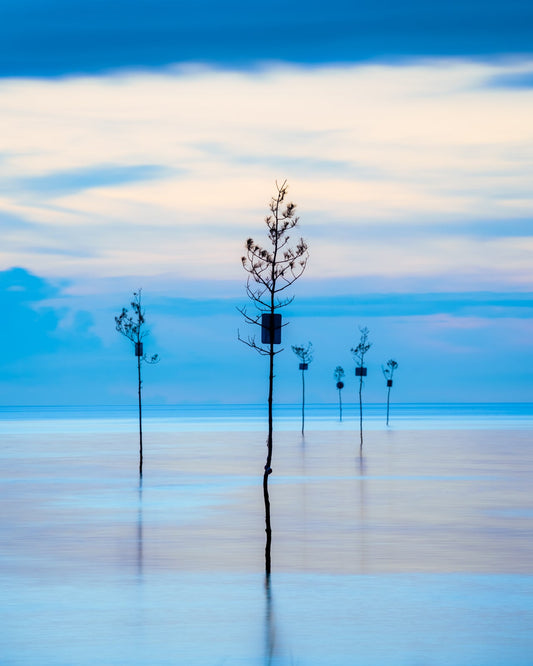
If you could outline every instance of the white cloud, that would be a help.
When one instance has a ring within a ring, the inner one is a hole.
[[[3,267],[23,264],[44,274],[120,276],[136,271],[142,275],[173,274],[177,276],[231,278],[238,275],[241,243],[248,234],[260,238],[263,233],[261,222],[276,178],[288,178],[301,215],[303,235],[313,237],[313,229],[332,222],[361,232],[328,239],[312,250],[316,274],[371,275],[379,268],[391,276],[489,272],[514,285],[526,282],[529,249],[523,241],[480,241],[460,234],[463,221],[532,217],[531,166],[533,159],[533,90],[487,85],[498,76],[533,70],[533,61],[485,63],[434,61],[394,66],[372,65],[308,69],[276,66],[258,73],[220,72],[195,67],[159,73],[61,79],[52,81],[5,80],[0,83],[0,121],[4,130],[0,176],[3,183],[0,211],[32,224],[25,232],[4,221]],[[78,170],[111,166],[157,165],[165,168],[162,176],[149,181],[99,186],[76,191],[32,191],[30,179]],[[406,223],[428,227],[444,220],[450,223],[450,235],[419,238],[401,232]],[[379,242],[365,238],[365,227],[371,220],[390,227],[394,235]]]

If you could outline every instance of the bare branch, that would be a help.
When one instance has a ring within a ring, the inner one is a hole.
[[[302,363],[306,363],[308,364],[312,362],[313,358],[313,346],[311,342],[308,342],[307,346],[301,345],[293,345],[292,348],[293,352],[301,359]]]
[[[345,371],[344,370],[341,366],[337,366],[334,371],[334,377],[338,383],[339,382],[340,382],[344,376],[345,375]]]
[[[130,303],[131,311],[123,307],[121,314],[115,317],[115,324],[116,330],[134,344],[139,344],[151,334],[145,327],[145,312],[142,307],[141,297],[142,293],[142,288],[133,293],[133,298]],[[145,354],[140,356],[140,360],[153,365],[159,361],[158,355],[149,356]]]
[[[359,362],[361,367],[364,362],[364,357],[373,344],[368,342],[369,331],[367,327],[359,328],[361,335],[360,340],[358,345],[350,350],[354,356]]]

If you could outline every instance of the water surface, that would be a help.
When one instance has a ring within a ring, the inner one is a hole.
[[[533,499],[530,492],[533,468],[532,429],[519,427],[526,415],[499,429],[464,427],[464,417],[446,429],[373,428],[366,433],[362,457],[354,420],[337,429],[310,428],[304,439],[295,428],[276,432],[271,490],[273,535],[273,573],[267,587],[264,574],[264,520],[261,485],[266,439],[260,428],[230,430],[224,416],[201,427],[179,429],[179,417],[158,414],[147,420],[143,485],[139,486],[134,414],[116,415],[124,420],[112,428],[113,414],[61,413],[38,415],[22,411],[1,420],[0,477],[2,516],[0,523],[0,663],[8,665],[83,666],[91,664],[164,665],[272,664],[396,666],[426,664],[464,666],[530,665],[533,652]]]

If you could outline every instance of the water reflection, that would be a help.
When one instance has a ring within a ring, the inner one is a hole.
[[[362,478],[365,474],[366,468],[366,464],[364,456],[362,451],[361,450],[357,460],[357,461],[359,468],[359,474],[360,474]]]
[[[359,551],[360,559],[359,566],[362,573],[366,572],[366,552],[367,548],[366,539],[367,517],[366,512],[366,486],[367,482],[366,475],[366,462],[362,451],[361,450],[358,458],[359,478],[358,482],[359,486]]]
[[[143,502],[142,504],[143,481],[141,476],[139,480],[138,497],[137,531],[137,573],[140,579],[142,578],[143,572]]]
[[[269,666],[272,664],[275,657],[276,647],[276,635],[274,617],[272,605],[272,597],[271,576],[268,572],[265,577],[265,659],[265,666]]]
[[[533,460],[530,432],[488,432],[366,435],[364,455],[360,456],[351,433],[306,433],[305,456],[298,433],[280,434],[280,478],[273,487],[272,520],[277,527],[272,577],[264,578],[261,524],[263,515],[255,450],[251,451],[249,434],[189,439],[189,435],[161,436],[158,478],[145,474],[143,484],[129,470],[130,438],[119,439],[103,465],[98,454],[107,444],[107,437],[76,440],[39,435],[14,438],[1,448],[0,482],[5,500],[1,523],[2,663],[48,666],[73,663],[83,666],[121,662],[134,666],[150,664],[269,664],[368,664],[469,664],[477,653],[484,666],[523,666],[533,652],[533,581],[531,561],[531,479]],[[170,469],[165,462],[178,449],[180,457]],[[221,465],[221,451],[232,451],[225,467]],[[450,641],[450,627],[461,626]],[[208,469],[198,473],[199,461]]]

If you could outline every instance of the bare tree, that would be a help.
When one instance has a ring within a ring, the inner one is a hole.
[[[304,434],[305,416],[305,372],[308,368],[309,363],[313,360],[313,350],[312,343],[308,342],[307,348],[303,345],[292,346],[293,351],[300,359],[299,369],[301,370],[302,374],[302,424],[301,429],[302,435]]]
[[[382,366],[382,371],[387,381],[387,406],[386,425],[389,425],[390,394],[393,383],[393,375],[399,364],[393,359],[389,359],[387,362],[387,367]]]
[[[160,360],[157,354],[151,356],[145,355],[143,347],[144,345],[143,340],[150,334],[145,328],[145,313],[142,308],[141,299],[141,288],[138,291],[133,293],[133,299],[130,304],[131,306],[131,313],[127,308],[123,308],[121,314],[115,317],[116,330],[128,339],[134,344],[134,351],[137,359],[138,381],[138,402],[139,424],[139,474],[142,479],[143,467],[142,417],[142,406],[141,391],[142,387],[141,370],[141,360],[151,365],[156,363]]]
[[[362,451],[363,443],[363,422],[362,399],[363,376],[364,378],[367,374],[367,369],[364,365],[364,358],[371,346],[368,340],[369,331],[367,327],[359,328],[361,334],[359,343],[356,347],[351,349],[353,355],[357,362],[357,365],[355,371],[356,377],[359,377],[359,394],[360,416],[360,448]]]
[[[267,455],[263,478],[263,487],[265,506],[267,543],[266,550],[266,572],[270,574],[270,548],[271,540],[270,507],[268,491],[268,477],[272,470],[273,432],[273,397],[274,359],[283,349],[274,350],[274,345],[281,343],[281,332],[282,326],[280,310],[292,302],[293,297],[285,297],[284,293],[302,274],[306,267],[308,256],[307,245],[301,237],[293,250],[289,245],[289,232],[298,224],[298,219],[295,215],[295,203],[285,203],[288,186],[285,180],[280,186],[276,181],[276,192],[269,205],[270,213],[265,219],[267,234],[271,247],[267,249],[258,244],[250,237],[246,242],[246,254],[242,258],[243,267],[248,274],[246,286],[246,292],[257,312],[249,315],[245,307],[239,309],[247,323],[261,327],[261,343],[257,342],[254,335],[244,339],[238,334],[240,340],[269,359]]]
[[[342,423],[342,401],[341,392],[344,387],[344,383],[342,380],[345,374],[344,370],[341,366],[337,366],[334,371],[334,377],[336,381],[336,388],[338,389],[339,397],[339,419]]]

